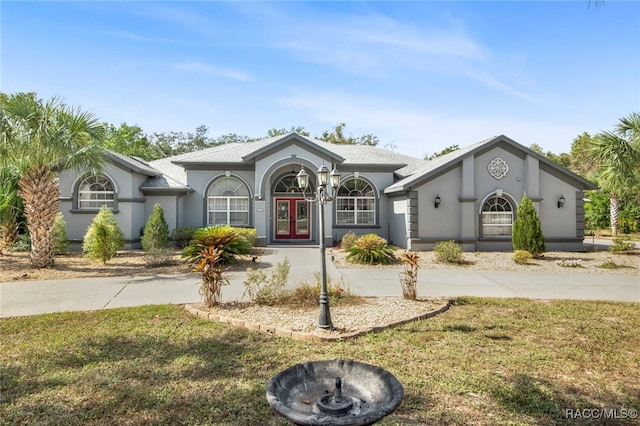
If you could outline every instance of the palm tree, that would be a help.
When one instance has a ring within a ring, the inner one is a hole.
[[[591,151],[597,166],[597,180],[601,188],[609,194],[610,204],[610,217],[613,237],[617,236],[619,199],[640,183],[640,113],[634,112],[627,117],[620,119],[613,132],[605,131],[592,141]]]
[[[45,102],[36,98],[34,93],[20,93],[0,96],[0,166],[11,165],[19,165],[21,174],[18,184],[18,194],[23,201],[24,213],[31,238],[31,263],[36,268],[41,268],[53,263],[53,234],[55,218],[59,210],[59,194],[57,171],[69,168],[98,171],[103,161],[102,151],[94,145],[102,139],[104,128],[92,114],[67,106],[59,98],[54,97]]]

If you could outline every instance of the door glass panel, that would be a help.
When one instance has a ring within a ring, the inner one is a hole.
[[[277,200],[277,235],[290,235],[290,229],[289,200]]]
[[[296,235],[308,235],[309,231],[308,202],[303,200],[301,201],[296,201]]]

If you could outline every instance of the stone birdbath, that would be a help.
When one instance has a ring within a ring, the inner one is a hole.
[[[277,374],[268,382],[266,395],[269,404],[279,414],[298,425],[371,425],[397,409],[403,397],[403,388],[400,382],[389,372],[379,367],[351,360],[338,359],[307,362],[303,364],[297,364]]]

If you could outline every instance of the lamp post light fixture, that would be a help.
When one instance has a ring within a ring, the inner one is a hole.
[[[321,289],[319,301],[319,317],[317,327],[322,329],[330,330],[334,328],[332,323],[327,292],[326,262],[325,251],[324,220],[324,206],[334,199],[326,193],[328,183],[335,192],[340,183],[340,175],[336,167],[330,172],[323,162],[316,173],[317,181],[317,188],[314,197],[308,199],[305,190],[309,184],[309,176],[302,166],[296,177],[298,186],[302,191],[305,200],[317,203],[319,214],[319,246],[321,261]]]

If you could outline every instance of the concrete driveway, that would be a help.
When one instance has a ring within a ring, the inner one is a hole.
[[[65,311],[93,310],[154,304],[177,304],[198,302],[202,300],[199,290],[200,280],[197,274],[180,274],[176,275],[153,275],[133,277],[118,277],[41,281],[37,282],[29,281],[0,283],[0,317],[20,316]],[[514,272],[457,270],[424,270],[420,272],[417,290],[419,297],[444,297],[469,296],[510,298],[599,300],[633,302],[640,302],[640,277],[631,275],[560,274],[537,272]],[[336,269],[331,260],[327,259],[327,273],[331,282],[345,286],[357,293],[366,296],[402,296],[397,269]],[[292,286],[316,282],[316,275],[320,268],[320,256],[318,248],[298,247],[269,247],[259,266],[267,273],[286,258],[291,266],[288,283]],[[223,301],[240,300],[245,290],[244,283],[246,272],[229,272],[230,284],[222,289]]]

